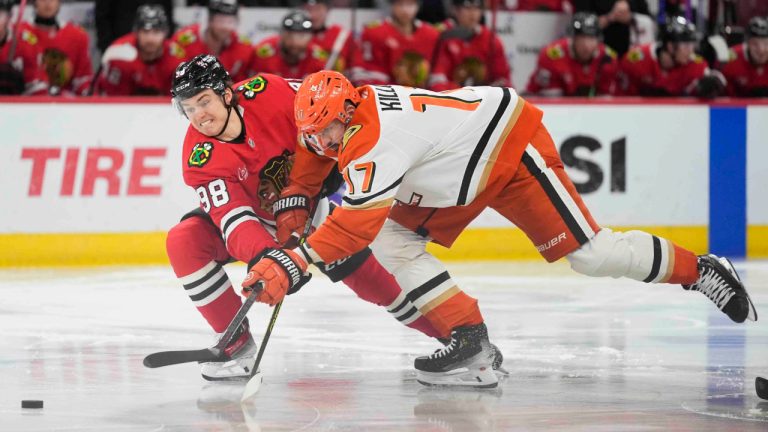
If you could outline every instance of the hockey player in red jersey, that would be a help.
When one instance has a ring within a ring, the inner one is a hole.
[[[541,50],[536,69],[531,76],[526,91],[535,94],[553,96],[580,96],[611,95],[616,93],[616,76],[618,64],[615,52],[600,41],[600,30],[597,15],[580,11],[573,16],[568,29],[570,36],[552,43]]]
[[[255,48],[256,54],[251,70],[257,73],[270,73],[291,79],[300,79],[309,74],[323,69],[327,58],[327,53],[319,46],[312,42],[312,23],[308,15],[302,11],[293,11],[284,17],[282,23],[282,30],[280,34],[267,38],[259,43]]]
[[[499,37],[481,24],[483,0],[452,0],[455,12],[456,27],[445,30],[437,44],[437,51],[429,82],[432,89],[438,91],[448,90],[466,86],[480,85],[501,86],[511,86],[511,69],[506,57],[506,53]]]
[[[750,20],[747,30],[747,42],[730,48],[730,60],[722,66],[722,71],[727,81],[728,96],[737,97],[768,97],[768,17],[755,17]]]
[[[14,0],[0,0],[0,94],[7,94],[16,95],[20,94],[33,95],[47,94],[47,83],[44,72],[40,66],[40,45],[34,34],[27,29],[22,28],[15,32],[16,26],[11,26],[11,10],[14,4]]]
[[[196,191],[200,199],[200,208],[188,214],[167,235],[167,251],[173,269],[190,298],[215,332],[223,332],[242,304],[222,266],[233,260],[252,264],[263,256],[280,260],[289,258],[278,248],[275,217],[291,219],[296,211],[309,210],[312,200],[308,197],[296,199],[303,191],[286,184],[293,161],[297,132],[293,119],[293,101],[298,83],[291,83],[275,75],[263,74],[232,86],[229,75],[214,56],[202,55],[180,65],[177,69],[172,90],[174,103],[191,122],[182,147],[184,182]],[[433,337],[439,334],[427,320],[420,316],[392,277],[378,262],[369,249],[365,248],[320,269],[333,281],[342,281],[364,300],[385,307],[399,322]],[[209,380],[246,378],[254,363],[255,346],[246,322],[226,352],[234,361],[202,364],[202,375]],[[329,211],[328,201],[322,198],[317,205],[316,220],[321,220]],[[281,243],[288,242],[292,237],[288,235],[277,235]],[[288,198],[279,200],[282,191]]]
[[[156,95],[165,94],[169,91],[175,68],[184,58],[177,45],[168,39],[169,23],[164,11],[159,5],[143,5],[138,8],[134,25],[135,31],[124,36],[113,42],[103,55],[104,68],[98,79],[98,92],[111,96],[142,95]]]
[[[236,0],[211,0],[208,4],[208,15],[207,28],[198,23],[190,25],[179,30],[173,35],[172,39],[182,51],[186,61],[200,54],[213,54],[218,58],[231,75],[234,81],[240,81],[250,76],[248,70],[253,62],[254,51],[249,41],[241,39],[237,34],[238,16],[238,5]]]
[[[35,15],[33,24],[25,23],[24,28],[35,35],[39,44],[42,54],[42,67],[46,74],[51,94],[66,94],[85,95],[89,88],[93,73],[91,59],[89,52],[89,36],[82,27],[70,22],[61,23],[56,19],[60,9],[60,0],[35,0],[34,5]]]
[[[566,173],[550,134],[541,123],[543,112],[505,87],[465,87],[448,94],[397,86],[364,86],[357,89],[341,74],[326,70],[306,77],[295,98],[295,120],[309,151],[298,152],[289,184],[303,188],[309,197],[318,190],[321,179],[336,166],[348,183],[343,205],[298,247],[284,251],[289,263],[263,259],[255,264],[243,284],[246,289],[264,280],[265,286],[256,299],[273,305],[294,287],[288,271],[334,260],[370,245],[377,257],[393,275],[419,311],[450,341],[444,349],[415,360],[418,381],[429,384],[493,387],[499,382],[491,370],[493,357],[486,328],[476,300],[461,291],[442,264],[424,249],[430,240],[448,247],[471,221],[489,206],[523,230],[545,259],[551,262],[565,257],[576,272],[591,276],[625,277],[649,283],[682,284],[685,289],[702,292],[734,321],[757,320],[757,314],[730,261],[711,255],[698,256],[664,239],[641,231],[615,232],[597,225]],[[308,217],[306,210],[291,220],[278,220],[278,231],[296,232]]]
[[[324,69],[332,69],[343,73],[350,65],[354,48],[354,42],[351,32],[338,24],[327,25],[326,21],[329,10],[329,0],[303,0],[303,8],[309,16],[312,23],[312,42],[322,48],[327,54]]]
[[[621,93],[625,95],[658,96],[683,96],[714,97],[721,93],[725,85],[725,80],[720,72],[710,70],[703,58],[694,53],[695,43],[697,39],[695,26],[682,17],[672,17],[660,31],[660,42],[633,47],[625,54],[620,63],[619,80]]]
[[[367,84],[395,84],[420,87],[426,86],[430,71],[430,66],[439,34],[435,27],[415,19],[419,9],[419,0],[392,0],[391,5],[391,17],[368,24],[361,35],[361,49],[359,53],[359,60],[352,72],[352,80],[360,85]]]

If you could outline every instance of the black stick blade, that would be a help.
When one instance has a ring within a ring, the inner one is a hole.
[[[757,396],[761,398],[761,399],[768,400],[768,379],[757,376],[755,382]]]
[[[164,351],[151,354],[145,357],[143,361],[144,366],[150,368],[154,368],[178,364],[193,362],[200,362],[223,361],[225,356],[219,350],[215,350],[207,347],[206,349],[181,351]]]

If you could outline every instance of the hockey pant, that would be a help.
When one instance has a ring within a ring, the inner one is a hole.
[[[223,332],[242,304],[241,299],[222,266],[233,260],[228,253],[220,232],[206,214],[200,211],[192,211],[169,231],[166,242],[167,252],[173,269],[191,300],[216,333]],[[385,307],[398,321],[431,337],[438,337],[439,333],[435,329],[426,319],[409,316],[403,310],[410,310],[410,304],[401,302],[402,292],[393,276],[382,267],[374,256],[367,249],[348,258],[329,264],[326,269],[321,269],[333,282],[341,281],[355,292],[363,300]],[[395,308],[398,304],[403,304],[402,308]]]
[[[449,247],[469,223],[488,207],[495,210],[522,230],[549,263],[565,257],[576,272],[591,276],[625,277],[644,282],[659,283],[692,284],[698,277],[697,258],[695,254],[665,239],[641,231],[615,232],[597,225],[572,182],[568,177],[550,135],[542,124],[526,147],[512,181],[500,184],[492,183],[468,205],[438,209],[396,205],[372,246],[374,253],[388,271],[394,274],[405,294],[442,334],[457,326],[475,324],[481,319],[476,300],[460,292],[440,262],[424,250],[429,240]],[[455,298],[455,303],[441,308],[442,303]]]

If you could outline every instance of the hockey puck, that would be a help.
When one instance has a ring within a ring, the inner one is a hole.
[[[43,407],[43,401],[41,400],[22,400],[21,402],[21,406],[22,408],[33,409],[42,409]]]
[[[768,380],[762,377],[758,376],[755,381],[756,389],[757,394],[761,399],[768,400]]]

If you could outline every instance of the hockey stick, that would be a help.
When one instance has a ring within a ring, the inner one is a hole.
[[[17,46],[21,33],[21,23],[24,11],[26,6],[27,0],[21,0],[18,10],[18,14],[16,22],[13,31],[13,38],[8,53],[7,59],[8,63],[13,63],[13,59],[16,53]]]
[[[758,376],[755,381],[756,391],[759,398],[766,400],[768,400],[768,379]]]
[[[256,359],[255,363],[250,373],[249,379],[245,386],[243,394],[241,397],[241,404],[258,392],[263,379],[260,369],[260,365],[263,355],[282,305],[282,300],[275,305],[275,306],[267,328],[262,339]],[[309,215],[302,234],[300,238],[295,241],[296,245],[302,244],[308,235],[318,206],[319,206],[319,200],[316,200],[314,208]],[[256,296],[252,295],[248,299]]]
[[[149,368],[154,368],[191,362],[207,362],[224,361],[229,358],[223,351],[231,342],[235,333],[239,329],[252,305],[254,304],[257,296],[252,293],[242,305],[235,316],[227,327],[224,333],[213,347],[197,350],[164,351],[150,354],[143,359],[143,365]],[[259,281],[258,286],[259,290],[263,288],[263,283]]]
[[[346,29],[342,29],[333,44],[332,50],[324,67],[324,69],[329,70],[333,70],[342,50],[346,44],[347,40],[350,36],[350,32]]]

